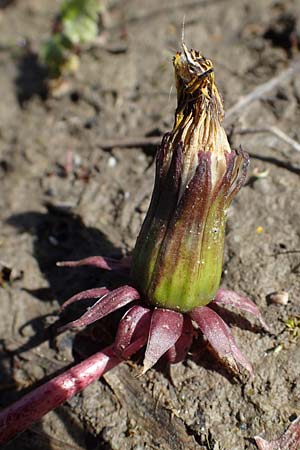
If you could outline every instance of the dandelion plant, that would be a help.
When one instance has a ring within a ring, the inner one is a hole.
[[[238,373],[245,368],[252,376],[253,370],[251,364],[239,348],[229,328],[217,310],[218,305],[229,306],[251,313],[259,320],[263,328],[267,326],[256,305],[249,299],[238,293],[220,288],[223,258],[226,215],[232,201],[244,183],[249,163],[248,155],[241,149],[233,150],[229,145],[222,123],[224,113],[222,101],[215,83],[215,74],[212,62],[194,50],[189,51],[183,43],[183,51],[177,53],[173,60],[177,92],[177,104],[173,129],[165,135],[157,152],[155,181],[151,202],[131,257],[123,260],[116,260],[99,256],[91,256],[79,261],[59,262],[58,266],[75,267],[86,265],[121,273],[127,277],[127,284],[110,291],[107,287],[98,287],[81,292],[66,301],[62,308],[65,313],[71,304],[93,298],[96,302],[79,318],[64,325],[61,331],[89,325],[126,306],[127,310],[119,322],[115,340],[112,346],[83,361],[78,365],[33,391],[16,403],[0,413],[0,442],[6,441],[99,377],[107,370],[145,346],[143,372],[149,370],[161,357],[170,363],[180,362],[186,357],[195,336],[201,333],[218,360],[232,372]]]

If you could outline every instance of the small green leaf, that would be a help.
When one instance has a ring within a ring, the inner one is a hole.
[[[101,9],[99,0],[65,0],[61,8],[61,19],[63,27],[63,32],[72,43],[75,44],[85,43],[94,39],[98,33],[98,16]]]
[[[56,77],[61,74],[61,68],[66,60],[65,49],[62,38],[61,34],[55,34],[48,39],[42,47],[41,52],[41,57],[43,62],[47,67],[51,76]]]

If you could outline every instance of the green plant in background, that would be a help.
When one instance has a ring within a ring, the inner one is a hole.
[[[291,334],[293,338],[298,338],[300,335],[300,316],[294,316],[296,317],[291,317],[285,321],[285,323],[286,327]]]
[[[61,5],[59,13],[53,27],[53,32],[50,38],[44,44],[42,50],[42,60],[49,72],[50,78],[58,78],[65,73],[77,71],[79,64],[78,52],[81,45],[86,44],[94,40],[98,34],[98,25],[99,15],[101,11],[101,5],[99,0],[64,0]]]

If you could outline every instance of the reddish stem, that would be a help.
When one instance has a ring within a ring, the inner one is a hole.
[[[56,408],[77,393],[81,391],[86,387],[122,361],[114,354],[113,346],[109,346],[102,351],[95,354],[61,374],[30,392],[20,399],[0,412],[0,445],[3,445],[18,434],[24,431],[50,411]],[[126,350],[125,357],[129,357],[145,345],[146,337],[142,336],[131,344]]]

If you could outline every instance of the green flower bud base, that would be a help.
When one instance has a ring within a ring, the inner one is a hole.
[[[150,207],[135,247],[133,258],[131,275],[137,287],[151,304],[184,312],[188,311],[198,306],[205,306],[213,300],[219,287],[222,269],[226,213],[234,195],[240,188],[244,181],[247,172],[248,156],[241,150],[226,154],[226,171],[217,184],[212,187],[211,164],[211,153],[202,151],[198,153],[198,165],[194,175],[181,194],[181,179],[183,156],[182,144],[178,145],[174,153],[168,169],[165,168],[165,158],[169,135],[167,134],[157,155],[156,181]]]

